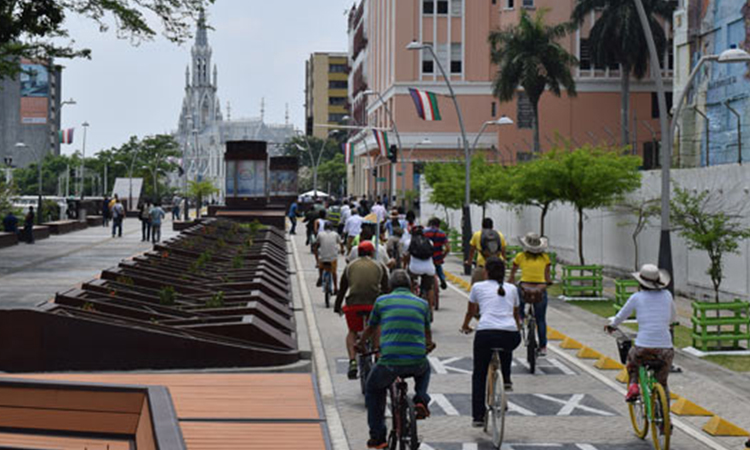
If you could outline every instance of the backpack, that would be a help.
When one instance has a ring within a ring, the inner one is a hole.
[[[418,235],[412,235],[411,242],[409,248],[409,254],[418,259],[424,260],[429,259],[433,256],[434,251],[432,242],[427,237],[422,234]]]
[[[480,242],[481,251],[482,255],[485,259],[500,254],[502,248],[502,244],[499,233],[492,229],[483,229],[481,233]]]

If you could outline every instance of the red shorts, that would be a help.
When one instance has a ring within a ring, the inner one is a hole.
[[[369,313],[373,310],[373,305],[353,305],[349,306],[344,306],[342,309],[345,315],[348,327],[350,331],[357,332],[363,331],[369,318]]]

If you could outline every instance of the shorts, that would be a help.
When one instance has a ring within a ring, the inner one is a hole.
[[[427,293],[433,290],[435,283],[434,279],[434,275],[430,275],[426,274],[420,275],[409,272],[413,284],[419,283],[420,293]]]
[[[335,275],[337,272],[337,260],[332,260],[334,261],[320,261],[319,264],[319,269],[327,270],[325,269],[327,269]]]
[[[347,305],[342,308],[346,318],[348,329],[354,332],[359,332],[363,331],[369,318],[369,313],[373,310],[373,305]]]

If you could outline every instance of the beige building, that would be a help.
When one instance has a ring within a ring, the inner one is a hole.
[[[349,56],[351,71],[349,89],[353,124],[365,127],[392,128],[389,111],[399,131],[402,151],[396,164],[379,155],[373,132],[367,128],[349,137],[355,153],[348,183],[349,194],[395,195],[403,190],[418,189],[421,169],[425,161],[454,159],[463,155],[460,130],[454,106],[436,63],[427,50],[407,50],[407,45],[413,41],[431,45],[452,82],[462,113],[469,143],[474,142],[483,124],[505,115],[514,121],[513,126],[491,127],[478,139],[478,148],[489,149],[497,162],[511,164],[528,157],[531,151],[532,135],[529,104],[516,98],[511,102],[501,103],[492,96],[492,82],[498,69],[491,64],[488,37],[490,31],[518,24],[522,9],[533,13],[543,8],[548,8],[547,21],[554,23],[568,21],[576,0],[360,0],[349,13]],[[618,144],[620,139],[620,75],[618,67],[595,67],[591,60],[587,36],[595,18],[594,14],[579,30],[566,36],[560,43],[581,61],[580,67],[573,69],[579,96],[570,99],[564,92],[561,99],[545,92],[540,101],[540,137],[543,151],[550,150],[557,135],[568,139],[575,145],[594,143]],[[647,150],[645,167],[652,161],[651,142],[660,139],[654,82],[647,77],[643,80],[631,80],[631,145],[640,154]],[[424,121],[417,115],[409,88],[437,93],[442,121]],[[665,54],[666,88],[671,91],[671,63]],[[394,132],[388,134],[390,143],[398,143]]]
[[[305,110],[306,124],[306,135],[321,138],[326,138],[329,130],[323,127],[316,127],[315,125],[325,124],[334,125],[343,123],[348,114],[348,97],[347,93],[349,68],[347,53],[327,53],[317,52],[312,54],[306,64]]]

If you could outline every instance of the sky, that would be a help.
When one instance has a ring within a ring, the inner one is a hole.
[[[265,119],[267,123],[285,123],[286,104],[289,104],[290,122],[298,128],[304,129],[304,104],[305,62],[313,52],[347,51],[347,16],[343,15],[353,5],[353,0],[217,0],[207,11],[208,23],[214,29],[209,31],[209,44],[213,47],[212,63],[218,66],[218,92],[225,120],[227,101],[231,103],[232,119],[260,116],[261,99],[265,97]],[[58,60],[64,67],[62,85],[62,100],[74,99],[76,104],[63,106],[61,128],[76,128],[75,142],[71,145],[62,145],[62,153],[69,154],[81,149],[83,133],[82,123],[87,122],[86,155],[121,145],[134,135],[141,137],[175,131],[184,95],[185,70],[191,59],[192,40],[178,46],[159,36],[155,40],[134,46],[127,40],[118,39],[113,31],[101,33],[93,21],[71,17],[67,26],[77,45],[92,49],[92,60]]]

